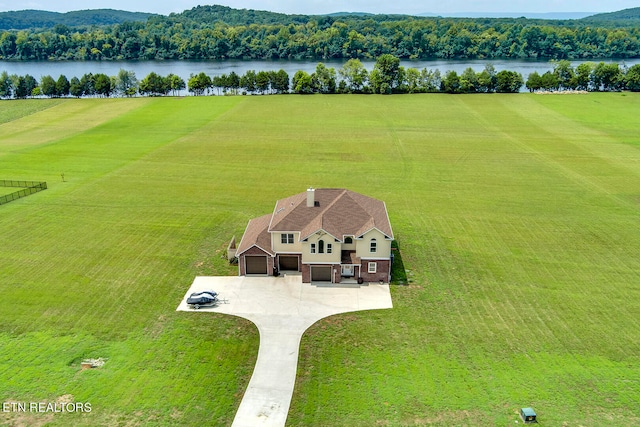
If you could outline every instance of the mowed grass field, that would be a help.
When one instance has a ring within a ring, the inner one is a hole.
[[[520,407],[533,406],[542,425],[625,426],[640,424],[640,139],[638,127],[640,96],[636,94],[426,96],[283,96],[64,100],[43,105],[40,100],[0,102],[0,179],[45,180],[50,189],[0,207],[0,402],[91,402],[92,411],[84,414],[0,413],[1,425],[102,426],[230,425],[252,372],[260,339],[254,325],[241,319],[212,314],[174,312],[195,276],[238,274],[222,257],[231,236],[240,237],[249,218],[271,212],[276,200],[314,187],[345,187],[386,201],[410,284],[392,286],[394,309],[342,315],[320,321],[303,336],[296,387],[287,424],[293,426],[328,426],[515,425]],[[82,358],[107,358],[103,368],[80,371]]]

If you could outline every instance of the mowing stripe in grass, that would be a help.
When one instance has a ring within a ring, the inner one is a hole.
[[[37,100],[11,100],[12,104],[6,108],[3,108],[0,117],[0,125],[4,124],[35,113],[55,106],[62,102],[62,99],[39,99]]]

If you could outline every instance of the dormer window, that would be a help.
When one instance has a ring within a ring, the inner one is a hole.
[[[284,244],[293,244],[294,242],[294,237],[293,233],[285,233],[281,234],[281,243]]]
[[[370,242],[370,253],[376,253],[377,251],[377,242],[375,238],[372,238]]]
[[[353,241],[352,237],[347,237],[344,239],[344,243],[347,244],[352,244],[353,242]]]

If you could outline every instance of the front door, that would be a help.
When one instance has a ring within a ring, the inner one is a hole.
[[[353,265],[342,265],[342,271],[341,275],[344,277],[350,277],[354,276]]]

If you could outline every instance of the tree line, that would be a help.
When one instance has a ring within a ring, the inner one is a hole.
[[[262,71],[248,70],[241,76],[234,72],[211,77],[203,72],[191,75],[187,82],[175,74],[164,76],[152,72],[139,81],[133,71],[121,69],[116,76],[89,73],[69,79],[62,74],[56,79],[48,75],[44,76],[38,81],[30,75],[21,76],[3,71],[0,75],[0,98],[54,97],[127,96],[154,96],[175,95],[186,88],[192,95],[284,94],[345,93],[376,94],[411,93],[517,93],[524,85],[531,91],[558,91],[565,90],[610,91],[625,90],[640,91],[640,63],[627,69],[615,63],[601,63],[585,62],[574,68],[567,59],[554,62],[553,70],[540,75],[536,72],[530,73],[525,84],[521,73],[507,70],[497,71],[488,63],[480,73],[469,67],[459,74],[451,69],[443,74],[437,69],[433,70],[401,67],[399,58],[389,54],[384,54],[378,57],[372,70],[368,71],[359,59],[351,59],[337,70],[320,62],[312,74],[299,69],[291,78],[285,70],[273,71]]]
[[[640,91],[640,63],[628,68],[621,68],[617,63],[591,62],[584,62],[574,68],[566,59],[554,63],[553,71],[548,71],[541,75],[537,72],[530,73],[526,82],[526,87],[532,92],[540,90],[553,91],[573,90],[592,91],[614,91],[621,90]]]
[[[0,59],[31,60],[193,59],[374,59],[383,54],[390,54],[403,59],[436,59],[542,58],[551,59],[632,58],[640,57],[640,29],[637,25],[610,24],[576,21],[551,21],[520,19],[483,19],[435,18],[383,15],[359,16],[305,16],[274,14],[270,17],[263,12],[231,9],[220,6],[200,6],[184,13],[150,17],[146,22],[127,22],[113,25],[74,27],[59,25],[51,29],[10,30],[0,32]]]

